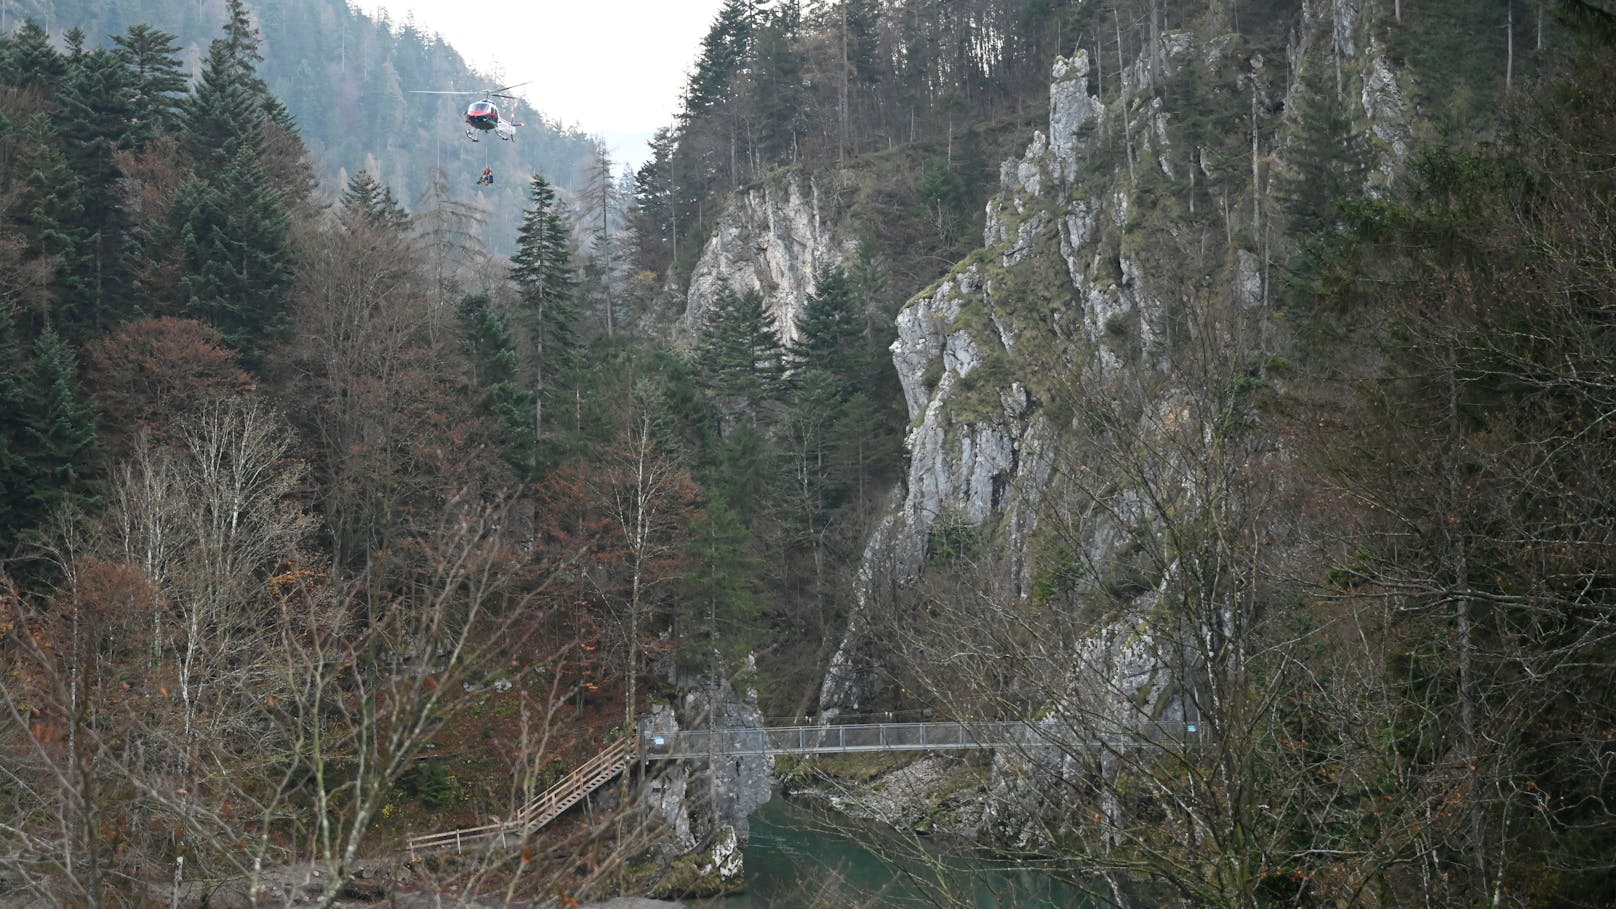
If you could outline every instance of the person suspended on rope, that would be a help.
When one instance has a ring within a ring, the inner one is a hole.
[[[490,185],[494,185],[494,174],[491,165],[485,167],[478,181],[481,184]]]

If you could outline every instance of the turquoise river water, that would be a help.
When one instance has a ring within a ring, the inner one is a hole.
[[[834,826],[842,822],[776,798],[758,810],[750,819],[751,837],[745,852],[746,894],[694,904],[701,909],[917,909],[940,905],[973,906],[977,909],[1083,909],[1103,905],[1078,886],[1043,871],[931,849],[922,857],[915,855],[915,842],[881,845],[879,834],[866,830],[854,835]],[[944,891],[966,901],[958,902],[938,896]]]

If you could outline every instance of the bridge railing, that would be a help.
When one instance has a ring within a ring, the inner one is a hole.
[[[974,749],[1021,743],[1027,736],[1027,727],[1021,723],[918,722],[847,725],[809,725],[745,729],[689,730],[660,735],[648,734],[643,743],[643,756],[652,760],[702,757],[709,755],[741,756],[771,753],[821,753],[883,751]]]

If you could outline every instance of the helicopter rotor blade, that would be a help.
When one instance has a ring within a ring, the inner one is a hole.
[[[502,94],[512,90],[513,89],[531,84],[531,80],[519,83],[492,90],[489,94],[497,94],[508,97],[510,96]]]
[[[444,91],[422,90],[410,90],[409,93],[426,94],[453,95],[467,96],[472,95],[480,95],[485,93],[473,91]]]

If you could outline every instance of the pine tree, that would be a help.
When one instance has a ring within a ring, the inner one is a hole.
[[[181,108],[180,97],[188,87],[188,78],[181,64],[176,36],[144,24],[129,27],[125,34],[114,37],[118,55],[126,70],[125,80],[129,91],[130,118],[129,141],[136,147],[142,147],[152,139],[171,130],[176,122]]]
[[[363,220],[372,225],[390,230],[399,234],[407,232],[410,226],[410,217],[397,201],[390,188],[380,183],[366,171],[361,170],[351,178],[340,200],[341,208],[346,216]]]
[[[243,148],[220,171],[191,179],[180,191],[174,205],[173,234],[181,248],[182,268],[180,291],[185,313],[214,325],[243,355],[244,363],[253,369],[262,363],[266,345],[284,332],[290,279],[289,222],[281,193],[273,186],[250,148]]]
[[[796,336],[788,351],[788,363],[800,378],[810,372],[820,372],[833,380],[836,400],[844,401],[867,382],[870,364],[864,332],[864,323],[851,282],[842,268],[838,266],[820,272],[817,278],[815,292],[810,295],[796,321]]]
[[[487,292],[464,296],[459,307],[463,339],[475,370],[476,385],[483,389],[483,405],[503,431],[507,447],[506,460],[521,475],[528,473],[534,462],[533,393],[521,385],[516,337],[504,313],[494,308]]]
[[[38,89],[48,94],[54,91],[66,72],[66,60],[53,47],[45,30],[33,19],[28,19],[11,34],[4,37],[0,46],[0,82],[13,87],[25,89]]]
[[[530,366],[534,399],[534,440],[544,440],[543,404],[561,383],[569,367],[575,341],[576,314],[572,302],[576,281],[571,260],[570,237],[562,207],[552,186],[541,175],[535,174],[529,186],[530,205],[524,212],[517,239],[517,251],[511,261],[511,279],[516,286],[532,348]]]
[[[698,363],[704,382],[720,411],[729,421],[743,420],[757,428],[762,412],[778,397],[784,369],[784,350],[759,292],[737,293],[725,286],[714,300],[698,346]]]
[[[68,328],[76,325],[73,314],[82,310],[91,291],[83,279],[90,270],[84,262],[89,244],[82,228],[83,214],[80,187],[54,133],[41,118],[33,118],[24,125],[22,132],[27,138],[20,157],[24,176],[17,220],[20,234],[26,242],[29,258],[49,263],[54,275],[49,288],[48,309],[30,314],[33,330],[41,330],[65,320],[57,312],[65,309]]]
[[[1340,202],[1362,196],[1370,164],[1370,153],[1360,132],[1354,129],[1346,101],[1328,85],[1316,69],[1311,78],[1306,79],[1302,104],[1296,120],[1298,131],[1286,157],[1288,168],[1276,178],[1278,194],[1291,221],[1291,232],[1297,237],[1309,237],[1334,229],[1341,224]]]
[[[0,470],[5,473],[3,484],[7,506],[0,518],[0,541],[9,547],[16,533],[34,526],[52,510],[65,503],[92,504],[94,500],[90,470],[97,451],[92,409],[80,400],[77,388],[77,361],[60,335],[48,329],[36,339],[31,367],[15,382],[0,382],[0,396],[10,397],[4,442],[0,442]]]
[[[120,56],[106,50],[76,51],[69,56],[67,73],[58,92],[58,104],[72,126],[60,131],[60,146],[67,161],[79,203],[74,232],[83,239],[77,258],[69,267],[79,269],[72,282],[78,292],[75,299],[64,300],[63,330],[71,330],[74,338],[98,332],[124,314],[133,280],[133,244],[124,204],[117,153],[128,146],[134,116],[127,70]]]

